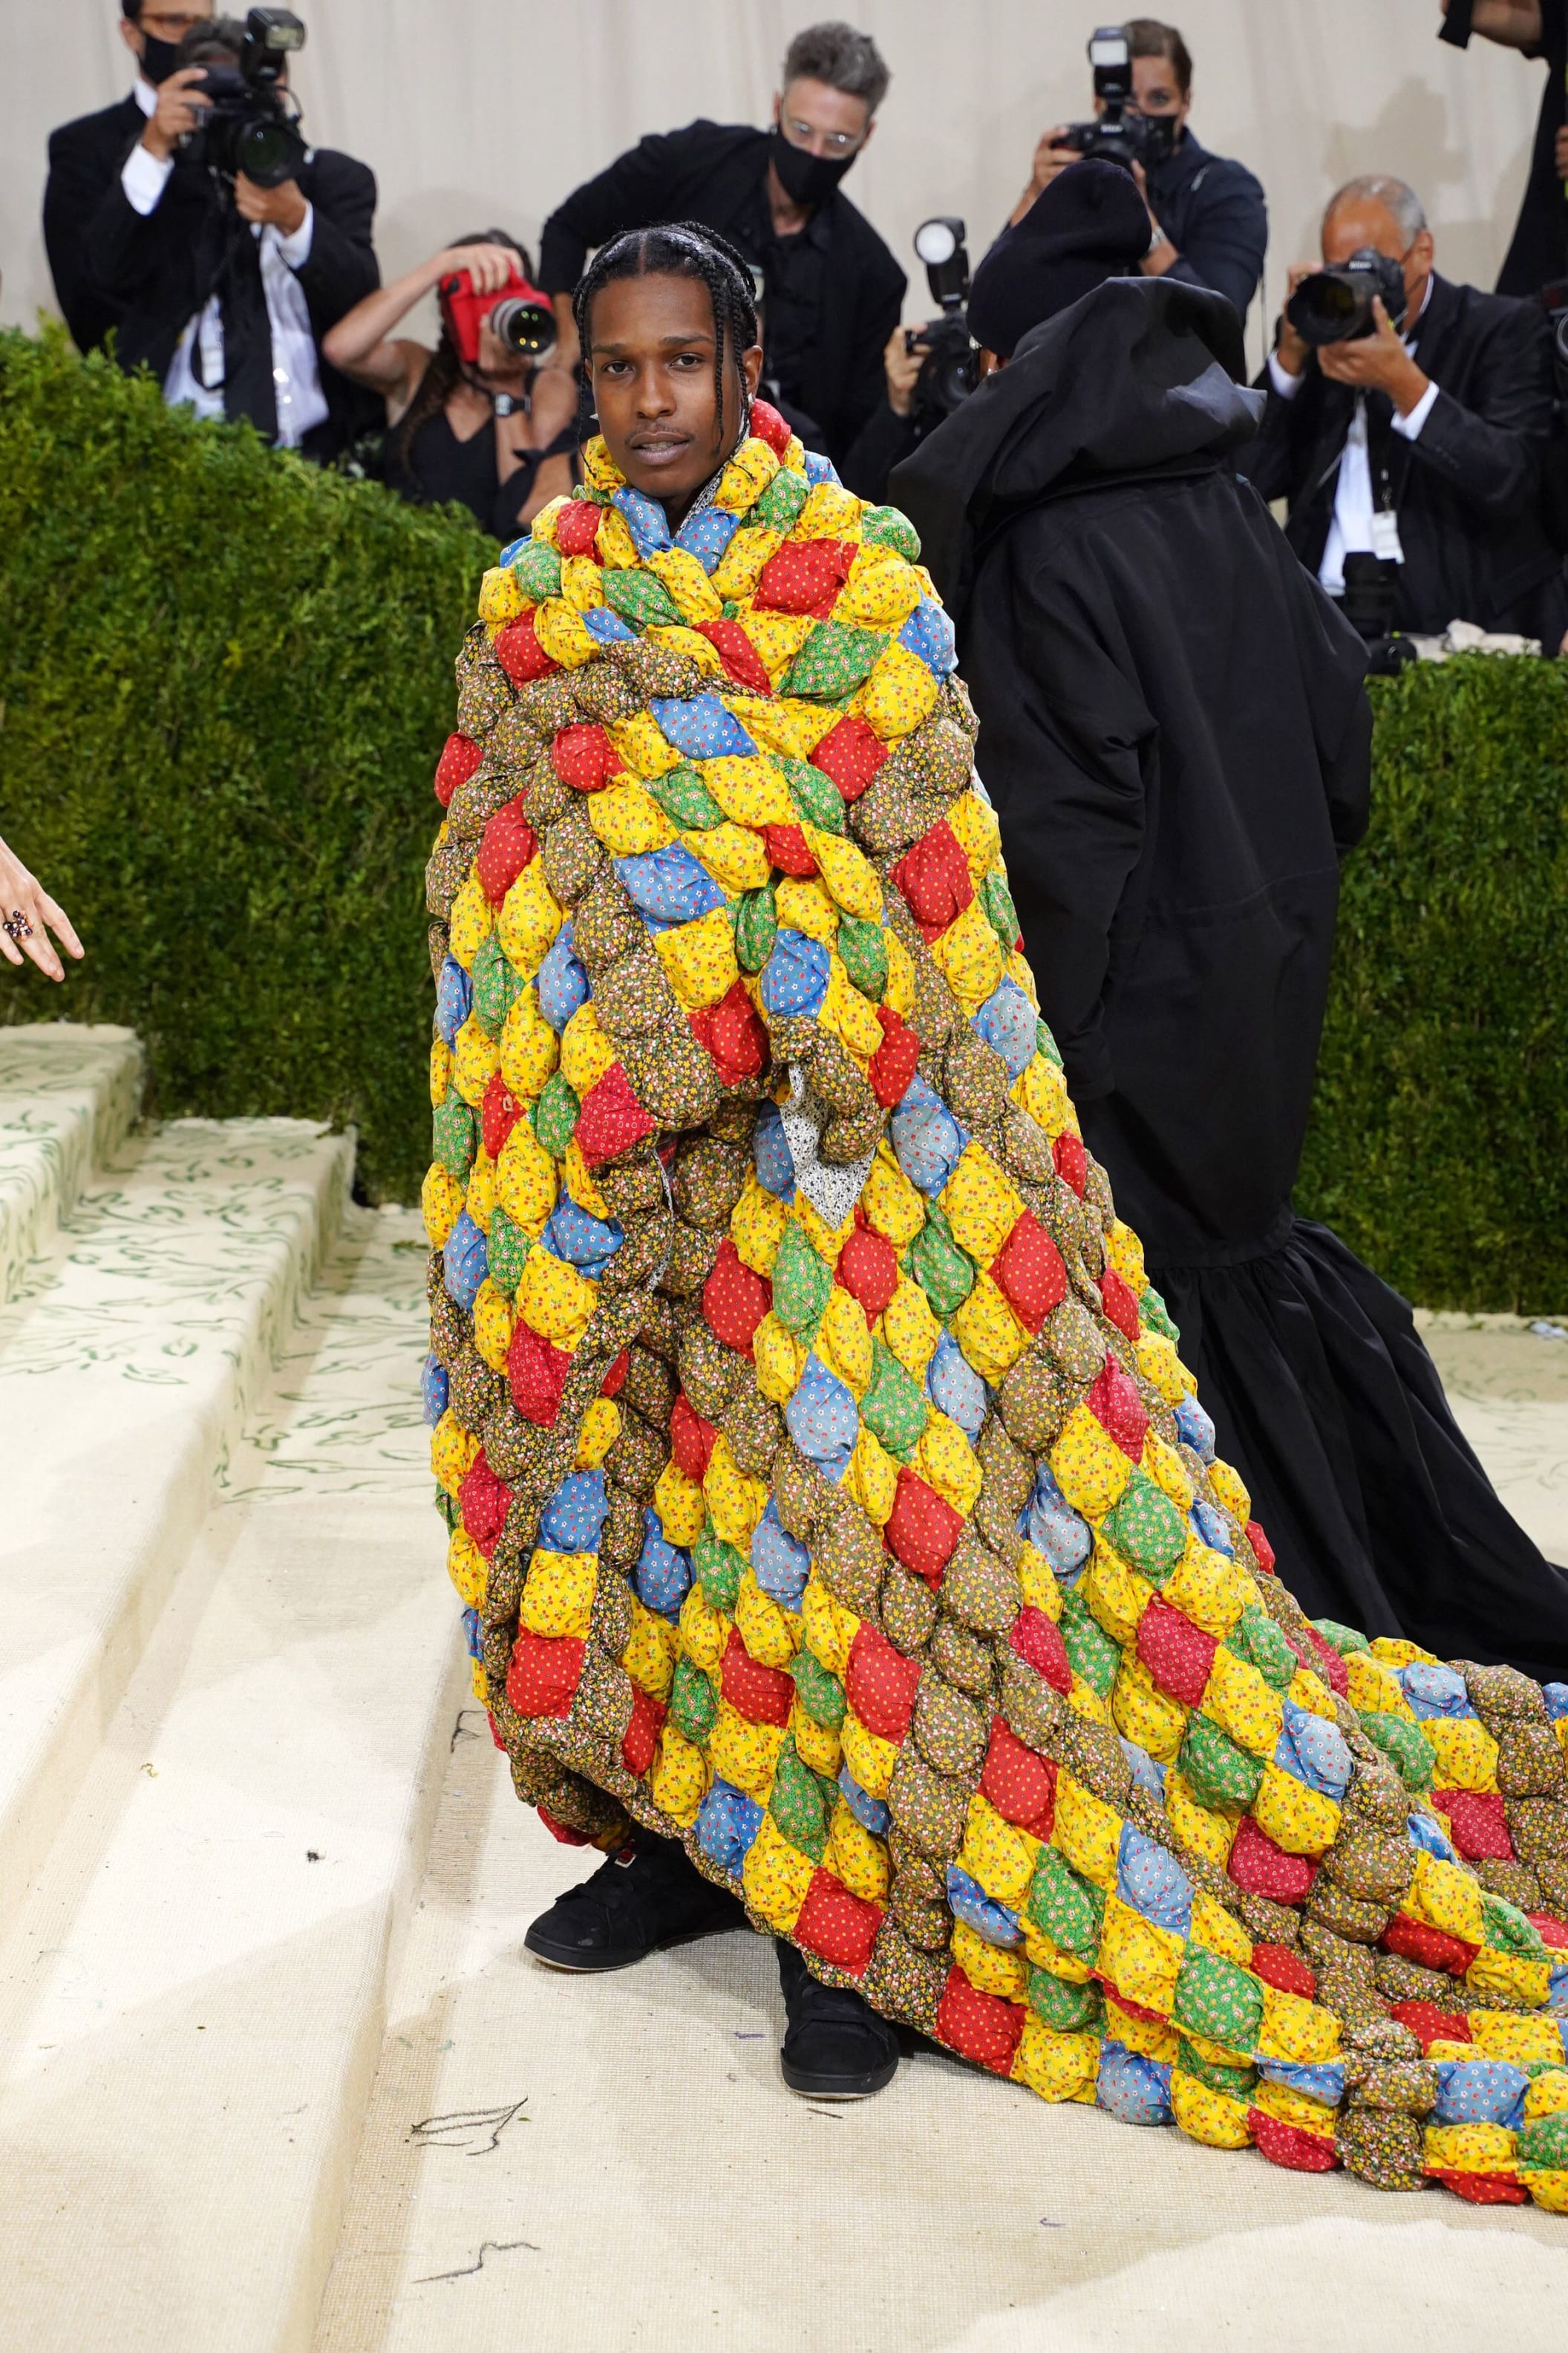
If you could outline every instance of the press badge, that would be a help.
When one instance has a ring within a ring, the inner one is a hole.
[[[1372,525],[1372,551],[1379,560],[1402,564],[1404,560],[1396,514],[1391,510],[1374,512]]]

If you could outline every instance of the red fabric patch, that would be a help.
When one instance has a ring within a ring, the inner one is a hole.
[[[975,1989],[955,1963],[950,1974],[936,2012],[935,2036],[957,2053],[1004,2076],[1010,2073],[1023,2031],[1026,2014],[1023,2006]]]
[[[854,801],[863,793],[889,756],[889,749],[860,713],[847,712],[821,738],[811,755],[811,762],[830,777],[847,803]]]
[[[1170,2027],[1169,2014],[1133,2000],[1121,1990],[1113,1978],[1103,1970],[1097,1968],[1093,1973],[1094,1980],[1115,2000],[1119,2008],[1134,2017],[1162,2027]]]
[[[586,1834],[569,1827],[559,1821],[542,1804],[535,1807],[538,1818],[554,1839],[566,1846],[585,1846],[592,1843]],[[496,1745],[504,1749],[504,1744],[496,1734]],[[495,1728],[492,1718],[492,1733]]]
[[[774,691],[769,673],[748,634],[740,621],[721,619],[700,624],[697,630],[715,646],[726,674],[740,686],[769,697]]]
[[[1552,1915],[1538,1913],[1526,1915],[1542,1937],[1542,1941],[1552,1950],[1568,1952],[1568,1924]]]
[[[476,860],[476,871],[487,898],[492,905],[500,906],[511,886],[538,851],[537,839],[524,814],[522,797],[517,797],[491,817],[485,828]]]
[[[585,1645],[584,1639],[572,1637],[550,1638],[522,1631],[514,1645],[507,1676],[507,1696],[519,1715],[563,1718],[568,1714],[582,1673]]]
[[[585,1159],[592,1167],[619,1155],[653,1131],[655,1124],[636,1095],[624,1066],[617,1061],[592,1086],[583,1099],[574,1135]]]
[[[554,1425],[571,1362],[570,1355],[553,1345],[520,1319],[515,1328],[508,1352],[507,1369],[514,1406],[521,1416],[537,1426],[547,1428]]]
[[[1108,1434],[1134,1464],[1140,1461],[1150,1421],[1135,1384],[1108,1352],[1103,1368],[1087,1393],[1085,1402]]]
[[[1314,1628],[1309,1625],[1307,1631],[1320,1670],[1330,1687],[1337,1695],[1348,1698],[1349,1683],[1348,1668],[1343,1659],[1330,1641]]]
[[[503,1529],[511,1493],[489,1467],[482,1448],[460,1482],[458,1498],[463,1529],[487,1561],[490,1560]]]
[[[1217,1651],[1218,1643],[1178,1609],[1156,1595],[1147,1603],[1138,1625],[1135,1650],[1159,1689],[1189,1708],[1200,1706]]]
[[[744,1355],[751,1352],[755,1330],[772,1307],[772,1284],[743,1263],[731,1237],[726,1235],[702,1293],[703,1315],[717,1337]]]
[[[1468,2018],[1463,2013],[1449,2012],[1426,1999],[1392,2002],[1389,2006],[1389,2014],[1406,2026],[1419,2040],[1424,2053],[1438,2040],[1472,2042],[1473,2037]]]
[[[1108,1268],[1101,1279],[1100,1288],[1105,1315],[1135,1345],[1140,1338],[1140,1324],[1137,1298],[1124,1279],[1112,1269]]]
[[[524,1114],[524,1105],[510,1092],[499,1071],[491,1074],[481,1103],[480,1121],[483,1148],[491,1160],[498,1160],[510,1133]]]
[[[493,1715],[487,1710],[487,1717],[492,1736],[492,1744],[500,1752],[506,1753],[506,1744],[500,1734]],[[583,1842],[587,1843],[585,1838]]]
[[[901,1101],[911,1082],[919,1060],[920,1044],[917,1033],[890,1007],[879,1006],[876,1012],[883,1032],[882,1042],[869,1060],[868,1074],[872,1091],[880,1107],[890,1110]]]
[[[956,1510],[914,1472],[901,1468],[898,1474],[894,1504],[883,1535],[889,1548],[904,1567],[937,1588],[963,1531],[963,1522]]]
[[[649,1770],[667,1709],[666,1704],[654,1699],[647,1692],[634,1683],[632,1712],[622,1743],[622,1759],[626,1770],[635,1778],[640,1778]]]
[[[1500,1794],[1472,1792],[1460,1789],[1434,1789],[1434,1804],[1449,1818],[1455,1847],[1462,1857],[1470,1861],[1491,1859],[1512,1862],[1515,1858],[1507,1824],[1505,1801]]]
[[[820,539],[801,542],[786,541],[769,560],[761,573],[753,598],[755,607],[826,618],[829,615],[859,551],[856,543]]]
[[[670,1420],[671,1451],[678,1468],[689,1479],[699,1483],[703,1480],[717,1435],[716,1428],[697,1413],[683,1392],[675,1399]]]
[[[731,1085],[759,1074],[766,1065],[768,1051],[767,1034],[742,982],[738,980],[717,1004],[689,1014],[688,1022],[695,1037],[712,1059],[722,1081]]]
[[[874,1627],[863,1621],[854,1636],[847,1665],[845,1689],[851,1708],[870,1732],[891,1742],[901,1743],[908,1735],[916,1690],[921,1672],[920,1662],[904,1655]]]
[[[1081,1137],[1065,1129],[1053,1142],[1053,1157],[1058,1176],[1081,1200],[1084,1196],[1087,1182],[1088,1156]]]
[[[1265,1573],[1274,1573],[1276,1568],[1276,1555],[1260,1524],[1254,1519],[1247,1522],[1246,1533],[1259,1569]],[[1346,1688],[1348,1693],[1348,1672]]]
[[[1242,1816],[1233,1842],[1227,1868],[1230,1878],[1245,1891],[1259,1894],[1286,1906],[1303,1902],[1317,1875],[1318,1863],[1309,1858],[1287,1854],[1265,1833],[1251,1816]]]
[[[629,1366],[629,1350],[624,1347],[612,1363],[601,1385],[599,1395],[612,1400],[625,1385]]]
[[[940,820],[914,843],[892,870],[891,878],[908,903],[929,944],[941,935],[974,899],[974,887],[966,856],[946,819]]]
[[[721,1665],[721,1696],[747,1721],[782,1725],[788,1723],[796,1688],[789,1673],[762,1664],[749,1654],[738,1629],[731,1626]]]
[[[435,771],[434,786],[436,797],[444,809],[448,807],[457,790],[477,772],[482,758],[481,747],[466,734],[454,732],[447,739]]]
[[[1067,1293],[1068,1281],[1065,1266],[1056,1245],[1031,1209],[1025,1207],[989,1270],[1023,1325],[1033,1335]]]
[[[620,760],[604,727],[593,723],[574,723],[558,731],[551,748],[551,762],[561,780],[580,792],[591,793],[605,787],[620,767]]]
[[[1280,1990],[1311,2000],[1315,1999],[1316,1980],[1314,1972],[1304,1959],[1290,1947],[1266,1942],[1254,1945],[1250,1967],[1262,1980]]]
[[[1247,2123],[1257,2147],[1271,2162],[1285,2168],[1311,2172],[1324,2172],[1335,2168],[1339,2163],[1332,2136],[1320,2136],[1284,2123],[1254,2106],[1248,2109]]]
[[[993,1719],[991,1736],[980,1785],[984,1795],[1002,1817],[1044,1841],[1052,1838],[1058,1768],[1018,1739],[999,1715]]]
[[[537,638],[532,613],[528,611],[504,626],[494,639],[494,651],[500,665],[514,683],[522,684],[551,674],[560,667],[543,649]]]
[[[786,875],[797,879],[809,879],[818,874],[820,870],[799,824],[771,824],[760,828],[772,865]]]
[[[1458,1978],[1464,1975],[1481,1947],[1403,1914],[1395,1914],[1385,1927],[1381,1941],[1387,1950],[1426,1967],[1447,1972]]]
[[[881,1315],[898,1288],[900,1274],[897,1255],[888,1239],[868,1227],[858,1227],[842,1247],[837,1261],[837,1279],[861,1305],[869,1324]]]
[[[793,437],[791,427],[775,406],[764,399],[758,398],[752,401],[750,412],[749,426],[752,436],[763,440],[782,459]]]
[[[1058,1626],[1042,1611],[1029,1605],[1020,1609],[1008,1635],[1011,1649],[1038,1672],[1051,1686],[1065,1696],[1071,1692],[1072,1672],[1065,1645]]]
[[[1529,2193],[1514,2176],[1501,2174],[1470,2173],[1437,2168],[1424,2168],[1426,2176],[1468,2201],[1480,2205],[1526,2203]]]
[[[596,539],[602,517],[602,509],[593,501],[574,499],[558,511],[555,520],[555,543],[562,556],[597,556]]]
[[[861,1976],[868,1965],[884,1915],[879,1905],[855,1896],[837,1876],[818,1866],[814,1873],[792,1932],[793,1941],[803,1950],[854,1976]]]

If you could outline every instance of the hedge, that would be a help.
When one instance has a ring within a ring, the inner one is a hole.
[[[361,1180],[371,1198],[415,1198],[429,1145],[423,1072],[430,1000],[421,902],[434,762],[452,718],[451,665],[491,545],[458,510],[426,511],[264,449],[249,428],[197,424],[106,364],[14,332],[0,335],[0,828],[68,906],[89,949],[63,997],[34,976],[0,982],[0,1019],[72,1016],[132,1023],[146,1041],[155,1112],[310,1114],[359,1127]],[[1556,1312],[1568,1306],[1568,1070],[1560,1043],[1568,957],[1568,665],[1474,656],[1378,683],[1373,831],[1345,870],[1340,942],[1300,1198],[1408,1294],[1434,1305]]]
[[[151,1107],[162,1115],[288,1113],[358,1126],[361,1180],[369,1196],[415,1199],[426,1158],[428,1107],[422,1073],[430,1018],[422,878],[436,809],[429,780],[453,712],[452,663],[493,545],[460,511],[411,509],[382,490],[269,451],[248,426],[207,425],[165,406],[152,378],[128,379],[104,359],[80,360],[58,332],[0,334],[0,830],[70,913],[89,953],[60,992],[32,973],[0,988],[0,1018],[119,1020],[138,1028],[148,1050]]]

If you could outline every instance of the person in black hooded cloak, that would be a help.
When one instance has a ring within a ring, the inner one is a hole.
[[[1226,1456],[1246,1477],[1286,1580],[1310,1613],[1546,1678],[1568,1670],[1568,1572],[1548,1562],[1509,1515],[1454,1419],[1407,1305],[1324,1227],[1295,1216],[1291,1198],[1310,1105],[1335,928],[1339,859],[1362,838],[1368,818],[1371,726],[1362,642],[1297,560],[1232,456],[1257,431],[1237,318],[1219,295],[1129,274],[1148,238],[1145,207],[1124,171],[1090,159],[1069,169],[991,249],[973,280],[970,324],[999,367],[894,475],[889,494],[921,532],[924,558],[959,628],[963,669],[980,720],[978,768],[996,807],[1022,935],[1090,1150],[1110,1172],[1120,1212],[1138,1232]]]

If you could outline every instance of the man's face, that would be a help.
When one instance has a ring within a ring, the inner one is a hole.
[[[1182,92],[1173,65],[1161,57],[1136,57],[1131,61],[1131,110],[1146,116],[1169,117],[1177,127],[1184,124],[1190,112],[1191,96]],[[1103,101],[1096,98],[1096,113],[1103,111]]]
[[[594,297],[587,359],[600,427],[613,458],[630,485],[653,498],[680,507],[700,491],[740,437],[740,402],[732,364],[723,367],[722,408],[716,407],[714,388],[715,326],[708,289],[700,280],[653,274],[609,282]],[[763,355],[756,347],[742,356],[753,391]]]
[[[122,39],[140,63],[144,54],[147,36],[174,47],[193,26],[211,22],[214,9],[192,5],[190,0],[152,0],[135,22],[122,15],[119,22]]]
[[[797,78],[774,100],[774,120],[788,142],[812,154],[840,162],[859,153],[868,142],[875,126],[866,101],[814,79]]]
[[[1400,225],[1385,205],[1374,200],[1352,199],[1341,206],[1325,224],[1321,239],[1323,261],[1330,267],[1342,266],[1353,254],[1369,247],[1402,264],[1410,317],[1419,309],[1433,266],[1434,246],[1430,231],[1423,230],[1408,244]]]

